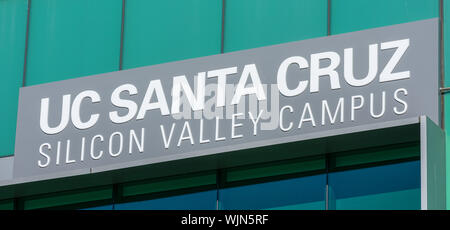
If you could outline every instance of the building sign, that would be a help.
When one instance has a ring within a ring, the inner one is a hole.
[[[14,177],[25,177],[79,169],[142,161],[154,163],[220,153],[232,150],[264,146],[276,139],[278,144],[321,132],[426,115],[438,124],[439,111],[438,68],[438,19],[415,22],[247,50],[139,68],[21,88],[20,93],[14,164]]]

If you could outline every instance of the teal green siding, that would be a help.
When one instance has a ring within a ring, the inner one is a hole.
[[[280,162],[269,164],[259,165],[248,167],[240,167],[227,170],[226,177],[226,182],[232,182],[246,180],[255,179],[265,177],[270,177],[283,175],[288,174],[302,173],[321,170],[325,172],[326,165],[326,161],[324,157],[310,160],[305,159],[295,160],[288,160],[290,161],[280,163]]]
[[[116,71],[119,67],[121,20],[122,2],[121,0],[48,0],[34,0],[31,6],[29,37],[29,45],[27,65],[26,85],[32,85],[107,72]]]
[[[349,153],[339,154],[335,157],[332,158],[331,167],[336,168],[347,167],[367,164],[381,162],[392,161],[404,159],[420,158],[420,144],[418,142],[392,148],[388,147],[383,147],[375,149],[371,151],[367,150],[368,149],[363,150],[353,151]]]
[[[37,197],[26,198],[22,201],[24,210],[41,209],[68,205],[105,200],[111,200],[113,195],[113,191],[112,186],[108,186],[110,187],[93,188],[81,190],[65,192],[49,194]]]
[[[14,202],[11,198],[10,200],[1,200],[0,203],[0,211],[3,210],[14,210]]]
[[[220,53],[221,43],[221,24],[222,0],[190,0],[192,1],[180,0],[150,1],[146,0],[127,0],[126,5],[124,43],[123,69],[126,69],[180,60],[216,54]]]
[[[444,43],[444,58],[445,64],[444,69],[445,73],[444,82],[445,86],[448,87],[450,86],[450,34],[450,2],[448,1],[443,1],[443,23]]]
[[[174,190],[184,189],[199,186],[212,185],[216,184],[216,175],[213,171],[213,173],[202,174],[198,175],[190,176],[192,175],[172,178],[162,178],[157,180],[145,181],[134,182],[123,184],[121,187],[121,192],[123,196],[131,196],[163,192]]]
[[[17,0],[15,1],[0,1],[0,76],[2,80],[0,87],[0,95],[2,99],[0,103],[2,110],[0,117],[1,120],[0,125],[0,157],[14,154],[14,146],[16,123],[18,96],[19,89],[22,85],[23,68],[25,48],[25,39],[28,5],[27,0]]]
[[[336,34],[367,29],[371,28],[391,25],[426,19],[437,17],[439,17],[439,0],[332,0],[331,9],[331,33]]]
[[[226,0],[226,6],[225,29],[224,50],[227,52],[264,46],[288,42],[323,36],[327,36],[327,0],[316,0],[312,1],[306,0]]]
[[[444,45],[444,74],[445,72],[444,81],[444,87],[450,87],[450,5],[449,1],[443,1],[443,15],[444,19],[443,23],[444,42],[443,47]],[[447,185],[446,189],[447,193],[447,210],[449,210],[450,208],[450,148],[450,93],[447,93],[444,97],[444,120],[446,136],[446,168],[447,172],[446,175]]]
[[[449,135],[450,129],[450,95],[448,92],[444,97],[444,103],[445,101],[444,110],[444,120],[445,124],[446,142],[446,182],[447,202],[447,210],[450,210],[450,168],[449,170],[450,164],[450,133]]]

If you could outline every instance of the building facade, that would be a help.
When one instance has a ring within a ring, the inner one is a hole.
[[[367,138],[378,139],[380,135],[393,141],[350,147],[330,146],[321,153],[309,156],[301,152],[313,151],[322,142],[310,143],[307,148],[303,143],[290,143],[237,151],[236,154],[281,153],[295,157],[229,165],[208,169],[191,167],[181,173],[154,174],[146,169],[125,170],[115,174],[102,173],[96,177],[67,178],[9,183],[14,157],[19,88],[104,73],[261,47],[434,18],[440,19],[440,113],[437,133],[447,134],[450,108],[446,87],[450,87],[450,77],[445,77],[450,70],[450,41],[450,36],[446,36],[450,28],[450,4],[443,0],[165,0],[2,0],[0,4],[0,65],[2,108],[0,127],[0,173],[0,209],[89,209],[116,210],[139,209],[199,209],[214,210],[243,209],[316,209],[320,210],[371,209],[450,209],[450,199],[438,199],[432,206],[427,196],[433,196],[433,188],[424,195],[423,167],[424,137],[421,133],[427,123],[426,118],[421,118],[397,129],[367,134]],[[449,189],[449,157],[445,158],[447,173],[438,174],[438,187]],[[359,134],[335,137],[350,146]],[[428,154],[432,155],[433,135],[424,133],[428,140]],[[141,173],[138,177],[121,179],[119,173]],[[401,138],[396,135],[414,132],[410,138]],[[161,167],[178,168],[176,162]],[[424,206],[424,199],[428,201],[428,206]]]

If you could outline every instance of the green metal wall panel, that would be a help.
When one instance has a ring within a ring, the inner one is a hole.
[[[444,68],[445,74],[444,80],[445,87],[449,87],[450,85],[450,2],[448,1],[443,1],[443,18],[444,48],[444,58],[445,64]],[[446,121],[447,125],[450,121]]]
[[[113,193],[112,185],[108,187],[94,188],[75,191],[71,191],[67,192],[49,194],[41,196],[30,198],[25,198],[23,201],[23,208],[26,210],[35,209],[39,209],[69,205],[81,203],[97,201],[102,200],[108,200],[112,199]]]
[[[275,163],[261,165],[242,167],[227,170],[226,177],[226,182],[231,182],[252,179],[290,174],[297,173],[316,171],[321,170],[325,170],[326,166],[325,157],[311,160],[300,159],[298,160],[290,160],[289,162]]]
[[[443,1],[443,24],[444,42],[443,46],[444,50],[444,87],[450,87],[450,1]],[[446,93],[444,97],[444,119],[446,138],[446,180],[447,210],[450,210],[450,93]]]
[[[370,150],[359,150],[355,152],[351,152],[346,154],[338,155],[332,158],[331,167],[336,168],[375,163],[404,159],[408,159],[420,156],[420,147],[419,143],[415,143],[410,145],[395,147],[384,147],[376,149]]]
[[[421,132],[427,135],[421,142],[424,144],[424,151],[426,151],[426,170],[427,170],[426,177],[426,191],[427,197],[426,206],[422,207],[428,210],[442,210],[446,209],[446,158],[445,160],[446,151],[445,147],[446,137],[444,132],[439,125],[436,125],[433,121],[428,118],[420,118],[421,126]],[[422,166],[425,166],[423,163]]]
[[[240,0],[226,0],[224,51],[227,52],[264,46],[312,38],[327,35],[327,0],[248,0],[244,1]]]
[[[444,79],[444,87],[450,87],[450,5],[449,1],[443,1],[443,16],[444,22],[443,20],[444,46],[444,74],[445,72]],[[447,210],[450,210],[450,93],[446,93],[444,97],[444,119],[446,138],[446,180]]]
[[[95,74],[109,72],[118,70],[119,66],[122,0],[98,0],[94,1],[88,0],[33,0],[31,6],[29,36],[29,46],[27,64],[26,85],[31,85],[61,80]]]
[[[14,202],[11,198],[10,200],[4,200],[0,201],[0,210],[14,210]]]
[[[28,5],[27,0],[2,0],[0,3],[0,76],[2,80],[2,84],[0,84],[0,96],[4,99],[0,101],[0,106],[2,109],[0,127],[0,157],[14,154],[14,144],[16,124],[18,97],[19,89],[22,85],[23,69],[25,45],[27,14]]]
[[[138,195],[155,193],[159,192],[170,191],[180,189],[191,188],[199,186],[210,185],[216,184],[216,177],[217,177],[215,173],[205,173],[205,174],[181,176],[170,178],[162,178],[157,180],[147,181],[134,182],[128,183],[121,185],[122,191],[122,196],[133,196]]]
[[[450,114],[450,93],[446,93],[444,97],[444,120],[445,124],[446,144],[446,184],[447,206],[447,210],[450,210],[450,168],[449,170],[450,164]]]
[[[221,30],[222,0],[171,0],[159,1],[137,0],[128,0],[126,3],[124,45],[123,68],[126,69],[192,58],[216,54],[220,53],[221,43]]]
[[[439,0],[332,0],[331,7],[331,33],[336,34],[367,29],[370,28],[385,26],[432,18],[439,17]]]

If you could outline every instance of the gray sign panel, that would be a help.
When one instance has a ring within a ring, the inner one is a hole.
[[[439,119],[438,48],[438,18],[416,22],[241,51],[91,76],[21,88],[20,93],[15,151],[14,178],[41,175],[86,168],[103,167],[131,162],[158,162],[226,152],[237,148],[242,149],[266,145],[275,139],[280,143],[306,139],[310,136],[321,132],[426,115],[438,124]]]

